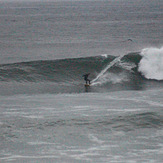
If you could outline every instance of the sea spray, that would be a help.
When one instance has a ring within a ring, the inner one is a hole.
[[[123,72],[119,74],[111,73],[112,72],[107,72],[103,74],[103,75],[98,78],[99,79],[90,85],[101,85],[109,83],[116,84],[118,84],[129,81],[128,75],[127,74]]]
[[[116,58],[111,62],[98,74],[95,79],[92,80],[92,84],[95,85],[97,80],[103,76],[107,71],[107,70],[113,66],[118,62],[120,61],[123,56],[123,55]],[[98,81],[97,83],[99,83]]]
[[[147,48],[142,50],[141,53],[142,57],[143,57],[140,62],[139,64],[138,71],[142,73],[143,74],[145,78],[150,79],[159,80],[163,80],[163,47],[159,48]]]

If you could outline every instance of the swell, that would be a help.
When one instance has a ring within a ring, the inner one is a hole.
[[[0,65],[0,94],[2,95],[6,94],[29,93],[70,93],[74,92],[78,93],[83,92],[105,92],[110,91],[133,90],[138,90],[156,87],[162,87],[162,81],[154,80],[150,80],[145,77],[139,70],[139,64],[142,59],[142,55],[139,53],[131,53],[126,55],[118,57],[108,55],[104,55],[92,57],[81,58],[77,58],[57,60],[45,60],[26,62],[17,63]],[[92,74],[89,77],[92,82],[92,86],[88,88],[84,88],[84,84],[85,82],[81,76],[86,73]]]
[[[37,121],[31,121],[27,124],[23,123],[19,123],[20,119],[14,119],[14,121],[10,120],[10,124],[2,125],[3,126],[1,127],[5,129],[5,131],[9,129],[10,130],[14,127],[25,129],[39,129],[37,128],[44,130],[48,128],[54,128],[60,126],[60,127],[65,126],[84,127],[90,128],[93,130],[100,130],[98,131],[106,130],[108,133],[108,130],[113,132],[114,131],[123,131],[127,132],[136,130],[137,129],[152,128],[156,128],[161,129],[163,125],[163,118],[162,113],[158,112],[143,112],[141,113],[124,115],[114,116],[112,118],[109,116],[104,116],[101,118],[97,118],[93,119],[91,116],[91,120],[89,117],[81,118],[70,119],[66,120],[64,119],[60,119],[60,118],[56,120],[52,119],[49,119],[46,121],[41,122]],[[5,137],[10,136],[14,136],[4,133]]]

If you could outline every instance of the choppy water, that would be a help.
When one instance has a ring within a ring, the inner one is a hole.
[[[0,119],[1,131],[1,162],[134,162],[162,162],[163,146],[162,142],[163,132],[163,111],[162,113],[163,104],[162,100],[163,96],[163,90],[153,90],[149,91],[121,91],[106,93],[70,94],[48,95],[50,94],[28,96],[24,95],[12,96],[8,97],[4,96],[0,98],[1,106],[1,115]]]
[[[163,162],[163,147],[163,64],[162,15],[161,0],[152,1],[146,0],[130,1],[126,0],[122,1],[107,1],[49,2],[21,2],[8,3],[0,2],[0,94],[0,162],[110,162]],[[82,75],[89,72],[92,85],[89,87],[84,87],[84,82]]]

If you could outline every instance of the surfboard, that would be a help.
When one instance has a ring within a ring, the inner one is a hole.
[[[89,84],[85,84],[85,87],[89,87],[91,85]]]

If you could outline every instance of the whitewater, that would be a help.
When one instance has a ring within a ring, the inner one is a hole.
[[[139,71],[143,73],[144,76],[148,79],[163,80],[163,47],[159,48],[161,49],[155,48],[147,48],[142,50],[141,54],[143,57],[139,64]]]
[[[23,163],[42,163],[46,162],[69,163],[88,163],[92,162],[103,163],[110,163],[117,162],[124,163],[129,163],[133,162],[138,163],[142,162],[163,163],[163,64],[163,42],[162,38],[163,30],[162,17],[163,13],[161,7],[163,4],[162,0],[148,0],[86,1],[82,0],[78,1],[25,1],[21,2],[15,1],[11,2],[0,0],[0,53],[0,162],[5,163]],[[84,87],[85,82],[82,75],[90,72],[91,87]]]
[[[143,49],[140,53],[140,55],[143,57],[138,65],[138,70],[146,79],[163,80],[163,47],[159,48],[149,48]],[[136,65],[131,63],[127,65],[128,64],[124,64],[124,62],[120,60],[125,56],[123,55],[118,57],[117,57],[111,62],[97,75],[95,79],[92,80],[92,85],[100,84],[108,81],[104,80],[106,79],[106,75],[105,75],[108,70],[109,69],[116,64],[122,64],[127,67],[123,67],[124,69],[129,68],[129,70],[133,70],[131,69],[137,66]],[[101,80],[100,81],[100,82],[97,81]]]

